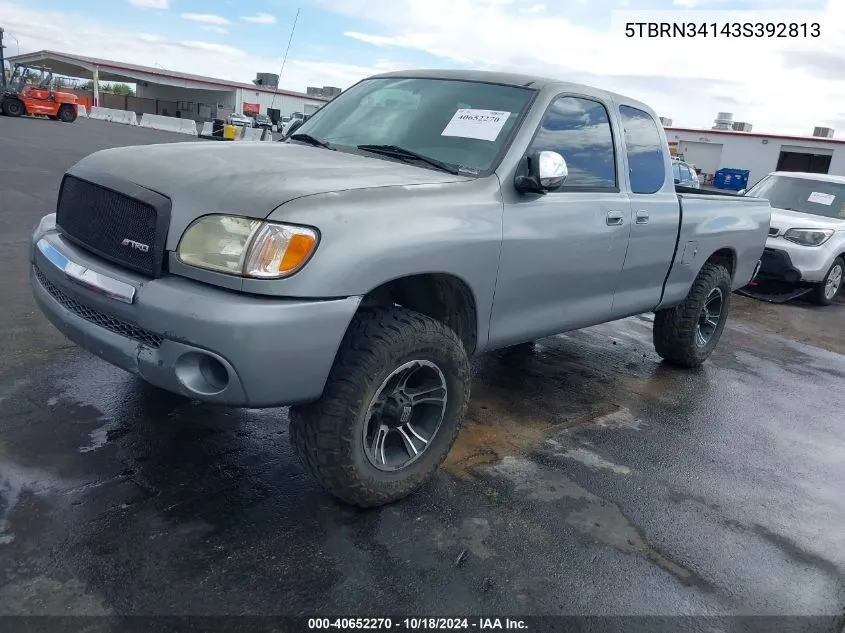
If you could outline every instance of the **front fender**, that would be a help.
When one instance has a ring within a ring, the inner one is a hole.
[[[502,238],[503,208],[498,178],[492,176],[484,179],[436,184],[362,189],[319,194],[296,199],[276,209],[267,219],[314,226],[320,231],[320,243],[313,257],[303,269],[291,277],[268,285],[264,281],[245,280],[242,289],[248,292],[259,287],[281,296],[322,298],[366,295],[371,290],[396,279],[425,273],[451,275],[465,282],[476,299],[479,347],[486,343]]]

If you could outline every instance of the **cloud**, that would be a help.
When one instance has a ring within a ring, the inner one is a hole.
[[[259,24],[274,24],[277,22],[276,18],[272,15],[265,13],[260,12],[253,16],[242,16],[240,19],[246,22],[254,23]]]
[[[791,60],[792,49],[845,56],[845,1],[808,0],[807,8],[818,9],[813,19],[822,25],[822,38],[627,38],[615,20],[592,19],[573,3],[546,3],[546,11],[533,13],[520,12],[534,2],[490,4],[484,0],[394,0],[389,3],[375,3],[368,0],[311,0],[322,7],[355,21],[356,27],[344,35],[389,51],[395,56],[434,56],[423,63],[427,66],[455,65],[541,75],[592,85],[644,101],[660,113],[685,126],[709,128],[717,112],[725,109],[728,100],[737,119],[752,122],[757,130],[805,134],[838,112],[835,104],[845,102],[845,82],[822,82]],[[785,3],[780,0],[747,0],[745,4],[756,8],[749,12],[729,11],[723,0],[707,0],[707,8],[719,8],[718,21],[765,22],[781,17],[766,10]],[[663,19],[712,21],[712,12],[691,15],[674,10],[659,12]],[[619,9],[621,0],[591,0],[590,7],[598,17]],[[630,11],[623,21],[649,19]],[[754,72],[740,72],[733,70],[745,66]],[[832,61],[827,73],[833,77]]]
[[[179,16],[185,20],[206,24],[219,25],[224,25],[231,24],[229,20],[220,16],[212,14],[183,13]]]
[[[138,7],[144,8],[165,9],[169,9],[170,4],[168,0],[128,0],[131,5]]]
[[[232,56],[233,57],[248,57],[248,54],[242,50],[231,46],[201,41],[181,41],[174,44],[186,48]]]
[[[45,49],[70,52],[84,56],[96,57],[145,66],[155,66],[156,61],[164,63],[168,69],[227,80],[250,83],[258,70],[277,71],[281,64],[281,53],[276,57],[254,55],[236,47],[195,40],[170,38],[159,34],[141,33],[100,21],[97,17],[87,17],[56,11],[37,10],[29,7],[0,0],[0,13],[3,17],[3,26],[19,39],[22,53]],[[368,65],[298,59],[293,53],[287,60],[280,84],[280,88],[303,92],[308,85],[330,85],[345,88],[367,76],[378,73],[404,69],[409,66],[387,58]],[[66,28],[72,22],[74,29]]]
[[[535,13],[540,12],[545,10],[545,4],[534,4],[533,6],[519,9],[520,13]]]
[[[228,29],[218,26],[203,26],[202,29],[206,31],[213,32],[219,34],[228,34]]]
[[[809,73],[822,78],[837,81],[845,81],[845,53],[833,53],[825,51],[791,51],[782,55],[783,62],[798,68],[804,69]]]

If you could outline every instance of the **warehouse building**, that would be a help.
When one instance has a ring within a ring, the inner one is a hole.
[[[226,117],[233,112],[266,114],[275,121],[294,112],[313,113],[330,99],[319,96],[278,89],[278,76],[268,73],[258,73],[253,83],[235,82],[163,69],[51,51],[44,50],[13,57],[9,61],[49,67],[56,75],[93,80],[93,90],[76,90],[85,104],[135,111],[139,115],[146,113],[176,116],[202,121]],[[104,81],[135,84],[135,95],[116,95],[102,91],[99,84]]]
[[[703,182],[710,182],[717,171],[724,168],[750,171],[748,182],[750,187],[772,171],[801,171],[845,176],[845,141],[832,138],[834,130],[818,126],[809,137],[766,134],[751,131],[753,126],[749,123],[733,121],[732,113],[718,113],[713,129],[696,129],[673,127],[670,119],[662,118],[671,153],[694,165],[703,177]]]

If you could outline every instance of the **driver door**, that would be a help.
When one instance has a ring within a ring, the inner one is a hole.
[[[503,241],[490,330],[491,345],[499,346],[509,345],[600,323],[609,319],[616,287],[623,267],[630,231],[631,206],[627,195],[620,190],[615,147],[619,144],[608,113],[609,107],[598,98],[576,95],[562,95],[553,100],[527,152],[550,150],[558,152],[567,162],[569,175],[562,188],[542,195],[508,195],[504,206]],[[513,185],[503,182],[503,188]]]

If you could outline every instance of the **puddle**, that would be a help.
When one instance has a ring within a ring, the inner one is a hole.
[[[15,535],[10,530],[9,519],[25,490],[40,497],[60,488],[60,480],[50,473],[40,469],[24,467],[9,461],[0,457],[0,544],[9,544],[14,541]]]
[[[587,537],[610,546],[622,552],[640,555],[674,576],[682,583],[688,585],[698,581],[692,572],[669,558],[652,547],[639,528],[632,524],[616,505],[606,501],[582,487],[560,472],[545,469],[527,459],[519,457],[505,457],[500,462],[478,469],[481,475],[505,480],[514,488],[512,497],[550,503],[573,499],[576,503],[560,507],[562,521]]]

